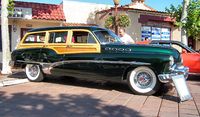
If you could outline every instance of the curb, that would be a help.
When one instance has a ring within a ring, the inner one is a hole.
[[[2,87],[14,85],[25,83],[29,82],[29,80],[27,79],[15,79],[13,80],[9,80],[1,81],[0,84],[0,89]]]

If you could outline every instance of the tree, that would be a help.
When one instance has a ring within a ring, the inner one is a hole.
[[[186,30],[186,33],[188,37],[193,37],[191,38],[198,40],[196,39],[200,39],[200,1],[198,0],[192,0],[190,1],[188,7],[182,8],[184,7],[182,5],[178,5],[176,8],[174,5],[172,5],[168,8],[166,8],[166,12],[170,13],[172,17],[176,18],[176,20],[175,25],[183,28]],[[186,14],[183,12],[182,14],[183,9],[185,9],[185,12],[187,11],[187,17]],[[188,4],[189,3],[184,2],[186,3],[182,3],[184,4]],[[187,8],[187,10],[186,9]]]
[[[11,67],[9,65],[9,61],[11,60],[10,47],[8,27],[8,18],[9,12],[10,14],[13,10],[13,0],[1,0],[1,23],[2,39],[2,69],[1,73],[4,74],[8,74],[12,73],[11,71]]]
[[[188,8],[188,15],[187,22],[185,26],[186,27],[188,36],[192,36],[194,39],[199,40],[200,40],[200,0],[195,0],[192,2],[190,2],[190,4]]]
[[[184,24],[188,23],[187,22],[188,11],[189,1],[191,0],[183,0],[183,8],[181,18],[181,22]],[[188,45],[188,38],[187,40],[188,35],[187,37],[187,32],[186,27],[181,27],[181,41],[186,45]]]

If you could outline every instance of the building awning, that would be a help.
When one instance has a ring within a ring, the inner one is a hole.
[[[169,16],[159,16],[145,15],[140,15],[139,21],[140,23],[144,23],[150,21],[155,21],[168,22],[172,22],[172,23],[176,21],[176,19]]]

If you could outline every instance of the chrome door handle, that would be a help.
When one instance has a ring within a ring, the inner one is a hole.
[[[73,47],[70,45],[65,46],[68,48]]]

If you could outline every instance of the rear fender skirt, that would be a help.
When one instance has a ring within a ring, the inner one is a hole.
[[[129,61],[113,61],[97,60],[70,60],[62,61],[51,63],[36,62],[32,61],[23,61],[19,60],[18,62],[20,62],[28,64],[37,64],[41,66],[44,73],[47,74],[51,74],[50,70],[55,67],[66,64],[82,63],[90,63],[105,64],[116,64],[120,65],[121,63],[121,65],[138,66],[148,66],[152,64],[143,62]]]

